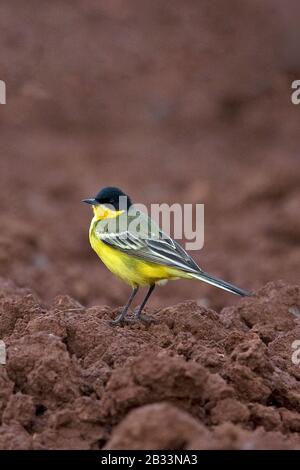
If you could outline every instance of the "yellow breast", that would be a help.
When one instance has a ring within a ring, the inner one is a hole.
[[[129,255],[109,246],[95,236],[93,229],[91,224],[90,235],[90,242],[93,249],[102,261],[111,272],[131,286],[147,286],[163,280],[174,279],[180,277],[180,273],[172,268],[154,263],[144,261],[133,256]]]

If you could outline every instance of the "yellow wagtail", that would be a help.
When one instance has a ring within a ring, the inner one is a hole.
[[[180,278],[197,279],[213,285],[237,295],[244,296],[251,294],[233,285],[212,276],[203,271],[190,256],[178,243],[168,236],[145,214],[135,209],[129,197],[119,189],[114,187],[105,187],[93,198],[82,200],[84,202],[92,205],[94,216],[91,222],[89,233],[90,242],[92,247],[109,270],[132,287],[132,292],[128,301],[121,313],[112,323],[116,324],[122,322],[125,318],[129,308],[139,288],[147,286],[149,289],[142,303],[135,314],[136,318],[145,321],[150,321],[142,312],[156,284],[163,284],[169,280],[175,280]]]

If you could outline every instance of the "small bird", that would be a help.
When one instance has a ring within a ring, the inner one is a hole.
[[[143,301],[135,313],[135,318],[149,323],[150,318],[143,314],[143,310],[156,285],[163,284],[169,280],[174,280],[182,278],[200,280],[240,296],[249,296],[249,293],[222,280],[214,277],[203,271],[186,251],[174,240],[164,233],[150,217],[136,209],[130,198],[122,191],[115,187],[105,187],[97,193],[95,197],[81,201],[92,205],[94,215],[92,219],[89,231],[90,244],[102,261],[111,272],[131,286],[132,292],[120,315],[110,323],[117,324],[124,321],[132,302],[138,291],[139,287],[148,287],[149,289]]]

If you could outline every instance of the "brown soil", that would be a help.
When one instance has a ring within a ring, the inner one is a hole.
[[[252,298],[241,300],[236,307],[224,308],[219,314],[192,301],[163,309],[155,314],[156,323],[146,326],[140,323],[113,327],[107,321],[118,313],[107,307],[85,308],[68,296],[58,296],[47,309],[31,291],[18,289],[11,283],[2,280],[0,284],[0,334],[6,343],[8,354],[7,365],[0,368],[1,392],[1,407],[0,448],[5,449],[207,449],[227,449],[300,448],[300,368],[291,361],[293,341],[300,338],[300,288],[279,282],[269,284]]]
[[[0,338],[4,338],[8,347],[8,365],[0,367],[0,411],[2,415],[0,445],[5,448],[88,448],[117,447],[224,448],[299,447],[299,366],[291,364],[292,341],[299,338],[299,290],[293,286],[300,278],[300,222],[299,107],[291,105],[291,81],[300,78],[298,17],[300,12],[298,0],[227,0],[154,1],[140,0],[85,0],[41,2],[34,0],[15,2],[3,0],[0,7],[0,79],[7,83],[7,104],[0,107],[1,143],[0,174],[0,255],[1,295]],[[149,304],[150,311],[160,322],[149,327],[138,325],[113,328],[106,324],[128,297],[128,288],[110,275],[92,252],[86,239],[91,212],[79,202],[105,185],[118,185],[139,202],[205,203],[205,249],[192,253],[203,269],[247,289],[256,290],[266,285],[254,299],[242,300],[196,281],[181,281],[159,288]]]

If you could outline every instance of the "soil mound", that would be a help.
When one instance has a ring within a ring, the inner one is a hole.
[[[50,305],[43,305],[37,296],[28,290],[18,288],[10,281],[0,280],[0,336],[5,343],[7,352],[7,363],[0,366],[0,449],[209,449],[213,448],[226,449],[283,449],[300,448],[300,369],[293,343],[300,338],[300,288],[280,281],[269,283],[251,298],[243,299],[234,306],[216,312],[191,301],[150,313],[157,320],[150,325],[136,323],[113,327],[107,321],[118,313],[106,306],[86,308],[68,296],[58,296]]]

